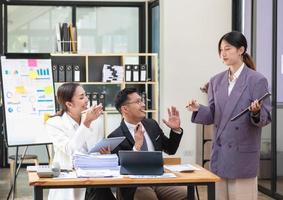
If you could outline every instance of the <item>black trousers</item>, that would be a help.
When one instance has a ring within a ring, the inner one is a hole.
[[[130,188],[119,188],[117,191],[117,196],[119,200],[134,200],[134,195],[136,190],[135,186],[134,188],[132,187]]]
[[[116,200],[116,199],[112,192],[110,188],[96,188],[88,187],[86,190],[85,200]]]

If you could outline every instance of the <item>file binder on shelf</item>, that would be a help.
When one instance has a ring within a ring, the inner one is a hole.
[[[61,30],[62,34],[62,44],[63,42],[62,46],[63,48],[62,47],[63,52],[70,52],[70,48],[71,44],[70,39],[70,35],[68,27],[68,23],[63,23],[62,26]]]
[[[81,80],[81,67],[78,65],[74,65],[73,70],[74,72],[73,77],[73,81],[78,82],[82,81]]]
[[[134,65],[133,68],[133,76],[132,81],[135,82],[139,82],[140,81],[139,76],[139,69],[140,69],[139,65]]]
[[[127,82],[131,82],[132,80],[132,67],[134,66],[130,65],[126,65],[125,68],[125,81]]]
[[[58,82],[58,65],[54,64],[52,66],[53,80],[54,82]]]
[[[73,74],[72,65],[67,65],[65,66],[66,70],[66,77],[65,78],[66,82],[72,82],[73,80]]]
[[[147,107],[147,99],[146,94],[147,93],[143,92],[141,94],[142,101],[144,102],[146,109]]]
[[[58,72],[59,70],[58,77],[58,82],[65,82],[65,66],[63,65],[59,65],[59,69]]]
[[[105,102],[106,104],[105,97],[105,93],[103,92],[104,93],[100,93],[99,96],[99,105],[101,103],[103,107],[103,110],[105,110],[105,105],[106,107]]]
[[[55,104],[55,110],[58,111],[60,110],[60,105],[57,101],[56,99]]]
[[[57,51],[60,52],[62,51],[62,46],[61,39],[62,41],[61,34],[61,23],[59,23],[55,28],[56,33],[56,37]]]
[[[142,64],[141,66],[140,64],[140,76],[139,80],[142,81],[147,81],[147,65],[146,64]]]
[[[88,107],[87,105],[88,108],[92,106],[92,102],[91,104],[92,100],[92,96],[90,92],[86,92],[86,96],[88,97]]]
[[[77,51],[77,34],[76,27],[72,25],[69,25],[70,40],[71,46],[70,44],[71,50],[72,53],[76,53]]]
[[[99,94],[95,92],[92,93],[91,103],[92,107],[94,105],[98,105],[99,103]]]

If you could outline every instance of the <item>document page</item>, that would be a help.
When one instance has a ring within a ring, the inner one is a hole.
[[[178,165],[164,165],[165,168],[171,171],[176,172],[192,172],[196,170],[200,170],[200,169],[190,164],[182,164]]]
[[[151,178],[175,178],[176,176],[175,174],[171,173],[165,173],[162,175],[129,175],[129,178],[146,178],[144,179]]]

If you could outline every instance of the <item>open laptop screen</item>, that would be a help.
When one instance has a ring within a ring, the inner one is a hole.
[[[163,161],[162,152],[160,151],[119,151],[118,153],[121,167],[120,169],[120,173],[124,175],[162,175],[164,170],[163,167]]]

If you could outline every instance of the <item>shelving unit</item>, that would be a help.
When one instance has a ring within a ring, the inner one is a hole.
[[[96,92],[105,94],[105,110],[103,116],[104,130],[105,137],[113,130],[119,126],[121,119],[120,113],[114,108],[114,99],[117,92],[124,88],[135,87],[141,93],[146,93],[146,114],[148,118],[152,118],[159,121],[159,116],[158,105],[159,101],[158,66],[158,56],[154,53],[126,53],[124,54],[51,54],[52,66],[57,66],[58,69],[60,65],[67,66],[73,66],[71,67],[79,66],[80,70],[80,79],[79,83],[83,86],[87,93],[91,93]],[[117,82],[102,82],[102,72],[104,64],[122,66],[125,73],[125,66],[128,64],[138,65],[145,64],[147,65],[146,76],[146,81],[137,81],[126,82],[124,77],[123,81]],[[67,80],[55,82],[55,91],[63,83]]]
[[[212,143],[213,129],[213,125],[202,125],[202,166],[207,169],[209,169],[210,159],[211,147]]]

